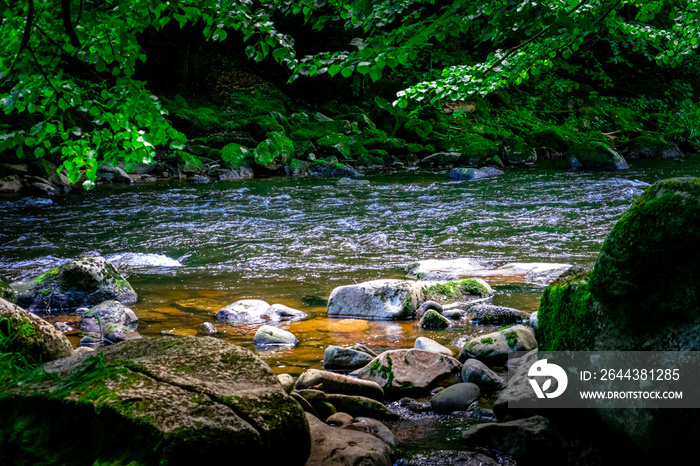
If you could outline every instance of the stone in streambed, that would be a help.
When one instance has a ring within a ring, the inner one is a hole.
[[[295,385],[296,389],[300,390],[318,387],[325,392],[330,393],[363,396],[381,401],[384,397],[384,392],[381,386],[374,381],[355,378],[340,374],[314,369],[310,369],[301,374]]]
[[[294,346],[298,340],[291,332],[272,326],[264,325],[258,329],[254,337],[254,343],[258,346]]]
[[[361,465],[384,466],[391,466],[391,447],[376,436],[363,432],[328,426],[314,416],[306,414],[311,436],[311,453],[305,466],[324,466],[330,464],[341,466],[357,466]]]
[[[463,382],[470,382],[478,386],[481,391],[485,393],[500,390],[505,386],[505,381],[493,371],[480,361],[476,359],[468,359],[463,364],[461,375]]]
[[[503,365],[507,362],[509,353],[520,351],[529,351],[537,347],[537,343],[533,331],[528,327],[521,325],[516,325],[497,332],[481,335],[471,339],[465,344],[460,353],[459,357],[460,361],[464,361],[470,358],[475,358],[480,360],[488,365]]]
[[[516,323],[528,318],[528,314],[523,311],[509,307],[486,304],[478,304],[471,307],[467,310],[467,315],[471,320],[476,321],[480,324],[489,325],[494,325],[511,324]]]
[[[485,167],[481,169],[469,168],[453,168],[448,174],[448,178],[456,180],[463,180],[474,181],[486,178],[495,177],[502,175],[504,171],[491,167]]]
[[[450,386],[439,392],[430,399],[431,406],[436,413],[443,414],[450,413],[456,411],[466,411],[474,401],[478,400],[481,393],[479,387],[472,383],[460,383]]]
[[[30,281],[12,284],[16,291],[17,304],[30,311],[37,312],[52,310],[70,310],[82,307],[91,307],[111,299],[126,304],[136,302],[137,296],[130,284],[123,278],[115,268],[102,257],[83,257],[78,260],[69,262],[51,270]]]
[[[563,439],[553,427],[547,418],[540,416],[534,416],[529,418],[500,423],[486,423],[469,427],[462,435],[462,442],[469,447],[481,447],[496,450],[514,457],[517,461],[534,462],[540,464],[561,464],[561,455],[565,444]]]
[[[358,396],[354,396],[338,394],[327,394],[324,400],[334,406],[337,411],[345,412],[355,417],[363,416],[383,420],[395,420],[400,417],[391,411],[383,404],[378,401],[366,397]]]
[[[424,313],[431,309],[436,310],[439,314],[443,314],[443,306],[438,303],[434,301],[427,301],[422,303],[420,307],[416,310],[415,316],[418,320],[422,317]]]
[[[7,353],[21,353],[30,360],[38,362],[46,362],[67,357],[73,354],[73,348],[70,342],[63,333],[41,318],[5,300],[0,297],[0,354]]]
[[[571,169],[574,170],[582,169],[587,170],[621,170],[630,168],[624,158],[616,151],[603,143],[590,141],[582,143],[571,148],[564,154]]]
[[[373,358],[370,354],[350,348],[344,348],[332,345],[325,348],[324,355],[323,366],[325,369],[352,370],[360,368],[371,362]]]
[[[215,314],[216,319],[234,323],[250,323],[266,321],[275,321],[297,320],[307,317],[307,313],[279,304],[271,305],[264,301],[255,299],[245,299],[233,303],[223,308]]]
[[[286,393],[291,393],[294,388],[294,384],[295,382],[293,376],[289,374],[278,374],[277,376],[278,380],[284,389]]]
[[[450,326],[449,320],[437,311],[430,309],[424,313],[420,320],[419,325],[422,329],[439,329],[446,328]]]
[[[85,332],[94,333],[106,333],[109,326],[115,324],[119,324],[127,326],[132,330],[136,329],[138,323],[138,319],[133,311],[119,302],[113,300],[109,300],[91,308],[81,316],[80,329]]]
[[[459,374],[462,366],[456,359],[445,355],[416,349],[389,350],[381,354],[365,367],[352,373],[360,379],[372,381],[380,385],[388,396],[396,397],[426,394],[440,382],[448,379]]]
[[[455,354],[448,348],[427,337],[418,337],[414,343],[414,348],[418,349],[446,355],[451,357]]]

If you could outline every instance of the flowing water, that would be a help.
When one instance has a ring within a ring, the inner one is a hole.
[[[446,344],[459,337],[489,330],[463,322],[443,331],[420,331],[415,323],[354,321],[327,319],[324,302],[334,287],[379,278],[403,278],[405,265],[418,260],[470,257],[492,267],[513,261],[592,263],[611,227],[650,182],[674,176],[700,176],[700,156],[690,156],[682,163],[670,161],[632,161],[632,169],[611,173],[553,171],[538,169],[510,169],[497,179],[468,182],[449,182],[444,171],[411,171],[389,175],[367,176],[370,186],[338,186],[333,179],[280,177],[197,185],[178,182],[162,182],[124,186],[101,186],[90,192],[74,192],[60,198],[0,197],[0,273],[14,280],[30,278],[55,265],[89,252],[109,257],[126,276],[140,297],[132,308],[140,318],[139,333],[154,336],[164,332],[195,335],[198,324],[214,321],[219,331],[216,336],[250,348],[257,325],[232,325],[215,322],[213,316],[218,309],[239,299],[256,298],[301,309],[311,316],[304,321],[279,324],[297,335],[301,342],[294,349],[256,350],[278,372],[300,373],[306,367],[319,367],[325,346],[364,343],[377,350],[413,346],[414,338],[424,334]],[[542,288],[502,283],[493,302],[533,312],[537,308]]]

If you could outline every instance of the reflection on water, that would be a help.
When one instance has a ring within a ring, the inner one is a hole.
[[[257,298],[303,310],[311,316],[306,321],[279,324],[297,335],[301,341],[297,348],[259,352],[277,370],[299,372],[303,367],[318,366],[326,345],[364,343],[377,349],[411,347],[416,336],[426,335],[446,345],[461,334],[488,331],[464,323],[440,332],[419,331],[414,323],[328,321],[323,302],[335,286],[379,278],[402,278],[402,267],[415,260],[469,257],[492,266],[517,261],[586,263],[593,261],[610,228],[649,183],[673,176],[700,175],[699,158],[689,156],[685,163],[633,161],[631,170],[613,173],[574,173],[559,171],[510,169],[500,178],[475,182],[449,182],[444,171],[367,177],[370,186],[336,186],[336,179],[292,178],[216,182],[212,184],[155,183],[132,186],[103,186],[91,192],[76,192],[55,199],[0,197],[3,227],[0,233],[0,273],[15,279],[30,277],[86,252],[108,255],[127,276],[139,295],[139,302],[132,307],[142,320],[138,331],[147,336],[164,332],[192,334],[202,322],[211,321],[216,310],[241,298]],[[493,302],[532,311],[537,308],[541,289],[505,284]],[[238,326],[216,323],[219,337],[251,348],[256,326]]]

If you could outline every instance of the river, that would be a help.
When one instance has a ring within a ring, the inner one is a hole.
[[[162,333],[195,334],[198,324],[213,321],[219,330],[216,336],[255,350],[252,339],[257,326],[219,324],[212,317],[220,308],[242,298],[255,298],[304,310],[311,317],[299,322],[280,324],[301,339],[294,349],[256,351],[277,371],[298,374],[306,367],[320,367],[324,348],[330,344],[364,343],[377,350],[413,346],[414,338],[424,335],[446,344],[461,336],[484,332],[490,329],[462,323],[442,331],[421,331],[415,323],[328,320],[323,302],[336,286],[380,278],[403,278],[405,265],[417,260],[468,257],[494,267],[512,261],[592,263],[611,227],[650,182],[676,176],[700,176],[700,156],[687,156],[685,161],[632,161],[630,170],[615,172],[574,172],[540,169],[509,169],[500,178],[469,182],[448,181],[445,171],[414,171],[368,176],[369,186],[338,186],[335,179],[278,177],[197,185],[180,182],[155,182],[129,186],[106,185],[89,192],[75,191],[59,198],[1,197],[0,273],[14,280],[34,277],[49,268],[86,253],[98,253],[112,259],[137,291],[140,300],[132,307],[140,319],[138,332],[146,336]],[[542,289],[532,285],[500,284],[493,303],[536,311]],[[68,315],[55,318],[72,321]],[[70,335],[76,345],[79,336]]]

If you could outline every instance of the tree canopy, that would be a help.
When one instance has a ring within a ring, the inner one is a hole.
[[[406,82],[406,88],[396,94],[395,106],[406,107],[483,95],[547,75],[564,92],[579,84],[557,71],[586,74],[607,87],[615,84],[602,67],[587,68],[572,62],[577,55],[591,52],[591,44],[606,43],[605,63],[628,68],[645,61],[666,68],[682,66],[694,58],[700,35],[700,10],[696,1],[549,0],[542,2],[507,0],[468,1],[406,0],[369,1],[303,0],[222,1],[218,0],[29,0],[18,1],[0,0],[0,37],[4,46],[0,53],[0,101],[5,116],[0,121],[0,153],[11,151],[21,157],[59,156],[71,181],[76,182],[84,170],[91,188],[99,162],[125,161],[129,164],[152,161],[157,148],[182,149],[187,137],[172,127],[158,96],[152,93],[147,82],[137,78],[139,68],[148,58],[140,42],[144,32],[161,33],[167,27],[196,25],[208,42],[239,41],[246,56],[253,61],[273,60],[288,73],[290,81],[322,75],[346,79],[356,74],[378,82],[386,72],[407,65],[436,44],[451,42],[469,52],[469,62],[449,63],[417,82]],[[348,40],[338,48],[336,39],[302,49],[295,45],[299,37],[312,32],[336,36],[340,30]]]

